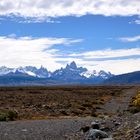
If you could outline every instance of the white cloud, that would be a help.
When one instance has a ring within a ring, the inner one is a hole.
[[[135,19],[129,22],[129,24],[138,24],[139,26],[140,22],[140,16],[138,16],[137,19]]]
[[[140,58],[135,58],[137,59],[133,58],[123,59],[112,60],[114,59],[110,60],[104,60],[100,61],[92,60],[88,60],[80,58],[58,58],[57,60],[64,62],[62,61],[66,62],[65,61],[70,63],[70,62],[74,61],[79,65],[77,66],[82,66],[87,68],[92,71],[92,70],[96,70],[98,71],[102,70],[109,71],[114,74],[120,74],[127,73],[135,71],[140,71]]]
[[[135,21],[131,22],[132,23],[138,24],[139,26],[140,22],[140,19],[136,19]]]
[[[43,17],[39,17],[35,18],[37,17],[32,18],[28,17],[29,18],[21,18],[19,19],[14,17],[16,16],[11,16],[12,20],[17,22],[20,23],[28,23],[26,24],[31,23],[42,23],[43,22],[50,23],[54,24],[52,23],[62,23],[58,20],[57,20],[50,18]]]
[[[135,59],[131,58],[132,59],[117,60],[113,60],[97,61],[79,61],[79,65],[84,65],[86,66],[87,64],[87,68],[91,70],[95,69],[98,70],[102,70],[109,71],[115,74],[119,74],[131,72],[136,71],[140,71],[140,58]]]
[[[120,41],[125,42],[135,42],[140,40],[140,35],[132,37],[123,37],[119,38]]]
[[[62,64],[56,63],[58,54],[58,50],[51,48],[55,45],[66,45],[66,46],[71,44],[76,43],[83,40],[77,39],[79,40],[74,40],[66,38],[41,38],[23,37],[18,38],[13,34],[8,36],[7,37],[3,36],[0,37],[0,64],[1,66],[4,65],[12,67],[24,66],[31,65],[39,67],[41,65],[42,65],[50,69],[50,70],[54,70],[59,67],[63,65]]]
[[[140,70],[140,48],[133,48],[131,49],[123,49],[113,50],[109,49],[103,50],[91,51],[83,53],[71,54],[70,53],[69,58],[65,59],[66,60],[69,62],[73,60],[74,60],[81,66],[87,67],[88,69],[93,70],[93,69],[98,70],[103,70],[110,71],[115,74],[127,73],[128,72],[136,71]],[[64,60],[60,58],[59,60],[63,61],[61,60]],[[138,57],[133,57],[136,56]],[[124,58],[126,59],[123,59]]]
[[[106,58],[113,58],[111,59],[118,57],[127,57],[136,55],[140,55],[140,48],[132,48],[130,49],[120,49],[114,50],[110,49],[102,50],[90,51],[78,54],[74,53],[76,54],[71,54],[68,56],[73,57],[81,57],[85,59],[91,59]]]
[[[14,67],[25,66],[30,65],[39,67],[42,65],[46,67],[50,70],[53,71],[61,67],[64,67],[66,63],[70,63],[72,61],[76,61],[79,67],[80,66],[86,67],[90,70],[97,69],[95,70],[100,70],[102,69],[107,71],[111,71],[112,73],[117,74],[140,70],[140,57],[139,57],[140,52],[140,48],[124,49],[113,50],[111,49],[93,51],[82,53],[69,54],[69,55],[66,54],[63,56],[59,49],[54,49],[53,46],[56,45],[64,45],[68,46],[74,43],[77,43],[83,41],[80,39],[74,40],[66,38],[43,38],[21,37],[16,37],[15,33],[10,35],[8,36],[0,36],[0,66],[5,65],[10,67]],[[123,60],[122,57],[127,57]],[[138,56],[134,58],[133,56]],[[116,58],[118,59],[113,59]],[[102,60],[97,60],[100,59]]]
[[[138,0],[91,0],[44,0],[0,0],[0,15],[4,16],[11,15],[21,16],[26,18],[28,17],[42,19],[43,17],[48,18],[46,17],[51,17],[70,16],[68,15],[76,16],[80,16],[88,14],[98,15],[97,14],[108,16],[112,16],[116,15],[123,16],[140,15],[140,1]]]

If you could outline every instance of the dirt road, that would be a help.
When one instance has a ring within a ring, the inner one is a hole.
[[[32,121],[22,121],[8,122],[0,123],[0,140],[67,140],[70,135],[73,134],[74,134],[83,126],[90,123],[93,120],[91,119],[86,118],[84,119],[72,119],[54,120],[50,120]]]
[[[103,105],[101,110],[98,111],[109,114],[115,114],[120,113],[118,114],[122,113],[121,114],[125,112],[128,108],[131,100],[132,98],[133,97],[137,94],[138,88],[131,88],[133,89],[124,90],[122,94],[118,96],[114,96],[109,102],[105,103],[105,105]]]

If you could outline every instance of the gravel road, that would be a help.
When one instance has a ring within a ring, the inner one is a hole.
[[[116,96],[114,97],[108,102],[103,105],[102,109],[98,110],[100,112],[104,112],[110,114],[114,114],[116,115],[118,113],[122,113],[128,109],[130,102],[133,96],[134,97],[137,93],[138,89],[136,88],[131,88],[133,89],[125,90],[120,96],[116,97]]]
[[[93,120],[91,119],[88,118],[84,119],[67,119],[53,120],[49,120],[31,121],[24,121],[6,122],[1,122],[0,125],[0,140],[66,140],[68,139],[67,136],[71,136],[70,135],[75,133],[83,126],[89,124]]]

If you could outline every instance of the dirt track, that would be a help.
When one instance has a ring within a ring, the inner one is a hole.
[[[121,96],[116,97],[116,96],[112,98],[109,102],[106,103],[100,111],[104,112],[108,114],[114,114],[121,113],[121,114],[125,112],[128,108],[131,100],[133,96],[134,97],[137,93],[138,88],[137,90],[137,88],[131,88],[133,89],[125,90],[124,90],[123,94],[119,95]]]
[[[83,125],[88,124],[93,120],[91,119],[64,119],[62,120],[50,120],[32,121],[21,121],[0,123],[0,140],[65,140],[69,139],[66,137],[77,132]]]

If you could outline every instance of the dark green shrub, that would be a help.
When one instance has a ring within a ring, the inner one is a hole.
[[[0,121],[11,121],[15,120],[18,116],[18,113],[16,111],[10,110],[8,110],[4,111],[6,110],[0,112]]]
[[[15,120],[18,116],[17,112],[15,111],[9,110],[7,113],[7,118],[11,121]]]
[[[4,114],[0,114],[0,121],[6,121],[6,115]]]
[[[133,107],[132,106],[129,110],[130,113],[134,114],[140,112],[140,108]]]

